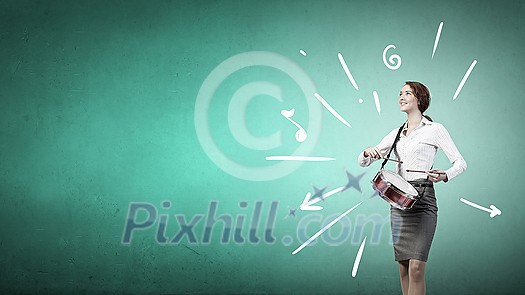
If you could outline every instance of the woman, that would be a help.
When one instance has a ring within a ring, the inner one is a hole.
[[[430,103],[430,92],[426,86],[418,82],[406,82],[400,92],[399,102],[401,111],[407,113],[407,120],[401,128],[396,128],[385,137],[377,146],[366,148],[358,157],[359,164],[364,167],[368,166],[376,160],[384,157],[390,150],[393,144],[396,158],[403,162],[397,164],[397,173],[414,186],[418,193],[420,198],[411,209],[403,210],[391,207],[391,224],[395,258],[399,265],[401,286],[403,294],[425,294],[426,290],[424,273],[427,259],[437,223],[437,206],[433,184],[442,181],[447,182],[463,172],[468,166],[453,142],[448,132],[441,124],[433,122],[431,118],[424,114]],[[437,148],[441,148],[452,164],[450,168],[445,171],[432,168]],[[425,172],[407,172],[407,170],[419,170]]]

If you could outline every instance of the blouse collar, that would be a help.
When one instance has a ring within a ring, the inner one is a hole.
[[[426,125],[432,125],[433,122],[429,120],[425,117],[423,116],[421,121],[420,124],[419,126],[418,124],[418,127]],[[404,130],[408,129],[408,120],[407,120],[404,125]]]

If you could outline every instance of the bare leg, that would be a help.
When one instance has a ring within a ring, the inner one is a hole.
[[[426,295],[426,289],[424,272],[425,270],[426,262],[418,260],[412,259],[409,262],[408,268],[409,278],[409,282],[408,295]]]
[[[408,259],[403,261],[399,261],[400,280],[401,284],[402,292],[403,295],[407,295],[408,294],[409,284],[409,263]]]

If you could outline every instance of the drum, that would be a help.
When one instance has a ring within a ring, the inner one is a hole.
[[[396,208],[404,210],[412,208],[412,207],[419,198],[416,189],[399,175],[389,170],[380,170],[372,181],[372,186],[379,194],[386,201]]]

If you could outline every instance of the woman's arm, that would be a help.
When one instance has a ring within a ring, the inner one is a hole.
[[[397,133],[398,129],[396,128],[383,138],[379,144],[374,147],[369,147],[359,154],[358,158],[358,162],[360,166],[364,167],[368,166],[375,161],[386,155],[390,149]]]
[[[438,147],[442,149],[445,154],[452,164],[452,167],[444,171],[446,173],[446,177],[447,181],[450,180],[465,171],[467,167],[467,164],[463,157],[455,145],[451,137],[448,132],[443,125],[439,124],[435,124],[436,128],[435,136]]]

